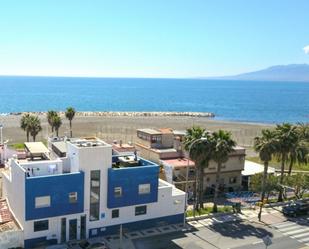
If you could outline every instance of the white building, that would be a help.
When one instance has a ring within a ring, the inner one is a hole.
[[[20,159],[16,156],[10,159],[3,174],[3,193],[17,222],[23,231],[25,248],[32,248],[39,245],[44,245],[117,233],[121,223],[126,231],[131,231],[155,226],[160,224],[181,223],[184,217],[185,194],[170,184],[159,179],[159,166],[154,163],[132,155],[122,155],[112,156],[112,146],[96,138],[86,138],[67,141],[55,141],[50,143],[50,150],[41,143],[26,143],[27,159]]]

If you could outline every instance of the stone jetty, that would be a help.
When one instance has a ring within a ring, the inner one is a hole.
[[[119,116],[138,117],[153,117],[157,116],[162,117],[162,116],[171,117],[202,117],[211,118],[215,117],[215,114],[210,112],[124,112],[102,111],[83,111],[81,112],[77,112],[76,115],[81,117],[83,116],[87,117],[88,116],[102,116],[109,117],[107,116],[114,117]],[[44,115],[47,113],[45,112],[27,112],[33,114],[40,115]],[[17,112],[19,113],[11,113],[8,115],[20,115],[24,114],[21,112]],[[62,111],[61,111],[58,113],[62,116],[66,113]]]

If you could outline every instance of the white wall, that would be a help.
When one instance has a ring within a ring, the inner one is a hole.
[[[62,170],[63,166],[62,167],[62,162],[60,159],[56,159],[56,160],[37,161],[30,161],[26,163],[21,163],[19,164],[27,170],[29,167],[30,171],[30,176],[39,176],[51,175],[52,173],[49,168],[50,165],[56,165],[56,169],[54,173],[55,174],[62,174]],[[32,170],[30,169],[33,169],[33,175],[32,174]]]
[[[223,164],[221,170],[222,172],[229,171],[242,171],[244,168],[245,161],[245,157],[241,155],[239,156],[230,156],[227,162]],[[204,171],[205,174],[210,173],[216,173],[217,163],[211,160],[209,163],[209,164],[208,168],[205,168]]]
[[[88,214],[86,218],[87,222],[87,229],[96,228],[102,226],[102,220],[94,221],[89,221],[90,194],[90,170],[100,170],[100,213],[106,213],[107,205],[108,174],[108,170],[112,165],[112,146],[110,145],[101,146],[93,147],[78,147],[69,143],[68,144],[68,156],[70,157],[72,165],[74,168],[78,166],[73,164],[78,164],[79,169],[85,173],[84,178],[84,212]]]
[[[15,218],[21,227],[23,228],[24,224],[25,216],[25,170],[20,167],[14,160],[10,160],[9,163],[11,163],[10,173],[6,174],[4,172],[3,176],[3,180],[4,196],[7,200],[11,210]]]
[[[138,205],[119,208],[119,218],[112,218],[112,209],[106,209],[105,214],[106,212],[105,218],[102,220],[100,225],[93,228],[102,227],[138,221],[156,218],[167,216],[175,215],[184,213],[185,201],[185,193],[181,191],[177,190],[177,194],[174,194],[173,188],[175,190],[173,186],[165,182],[166,186],[159,188],[158,195],[158,202],[154,203],[142,204]],[[141,215],[135,216],[135,206],[147,205],[147,212],[145,215]]]
[[[28,239],[40,237],[47,237],[47,239],[57,239],[59,244],[60,243],[61,235],[61,220],[62,218],[66,218],[66,238],[68,241],[69,237],[69,220],[73,219],[77,219],[77,234],[79,239],[80,233],[80,217],[84,214],[80,213],[82,214],[75,214],[55,217],[43,219],[40,220],[49,220],[49,229],[44,231],[40,231],[34,232],[34,222],[39,220],[35,220],[27,221],[25,223],[24,240]]]

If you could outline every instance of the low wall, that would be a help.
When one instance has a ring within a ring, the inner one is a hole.
[[[23,231],[19,230],[20,231],[2,231],[0,234],[0,248],[10,248],[19,247],[23,247],[23,240],[24,242],[23,235]]]

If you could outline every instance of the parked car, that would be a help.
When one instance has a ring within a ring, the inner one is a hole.
[[[309,200],[301,200],[293,202],[286,206],[282,209],[284,215],[288,216],[292,216],[295,217],[299,215],[305,215],[309,213]]]
[[[71,241],[67,243],[69,249],[108,249],[104,242],[91,242],[87,240],[84,240],[80,241]]]

